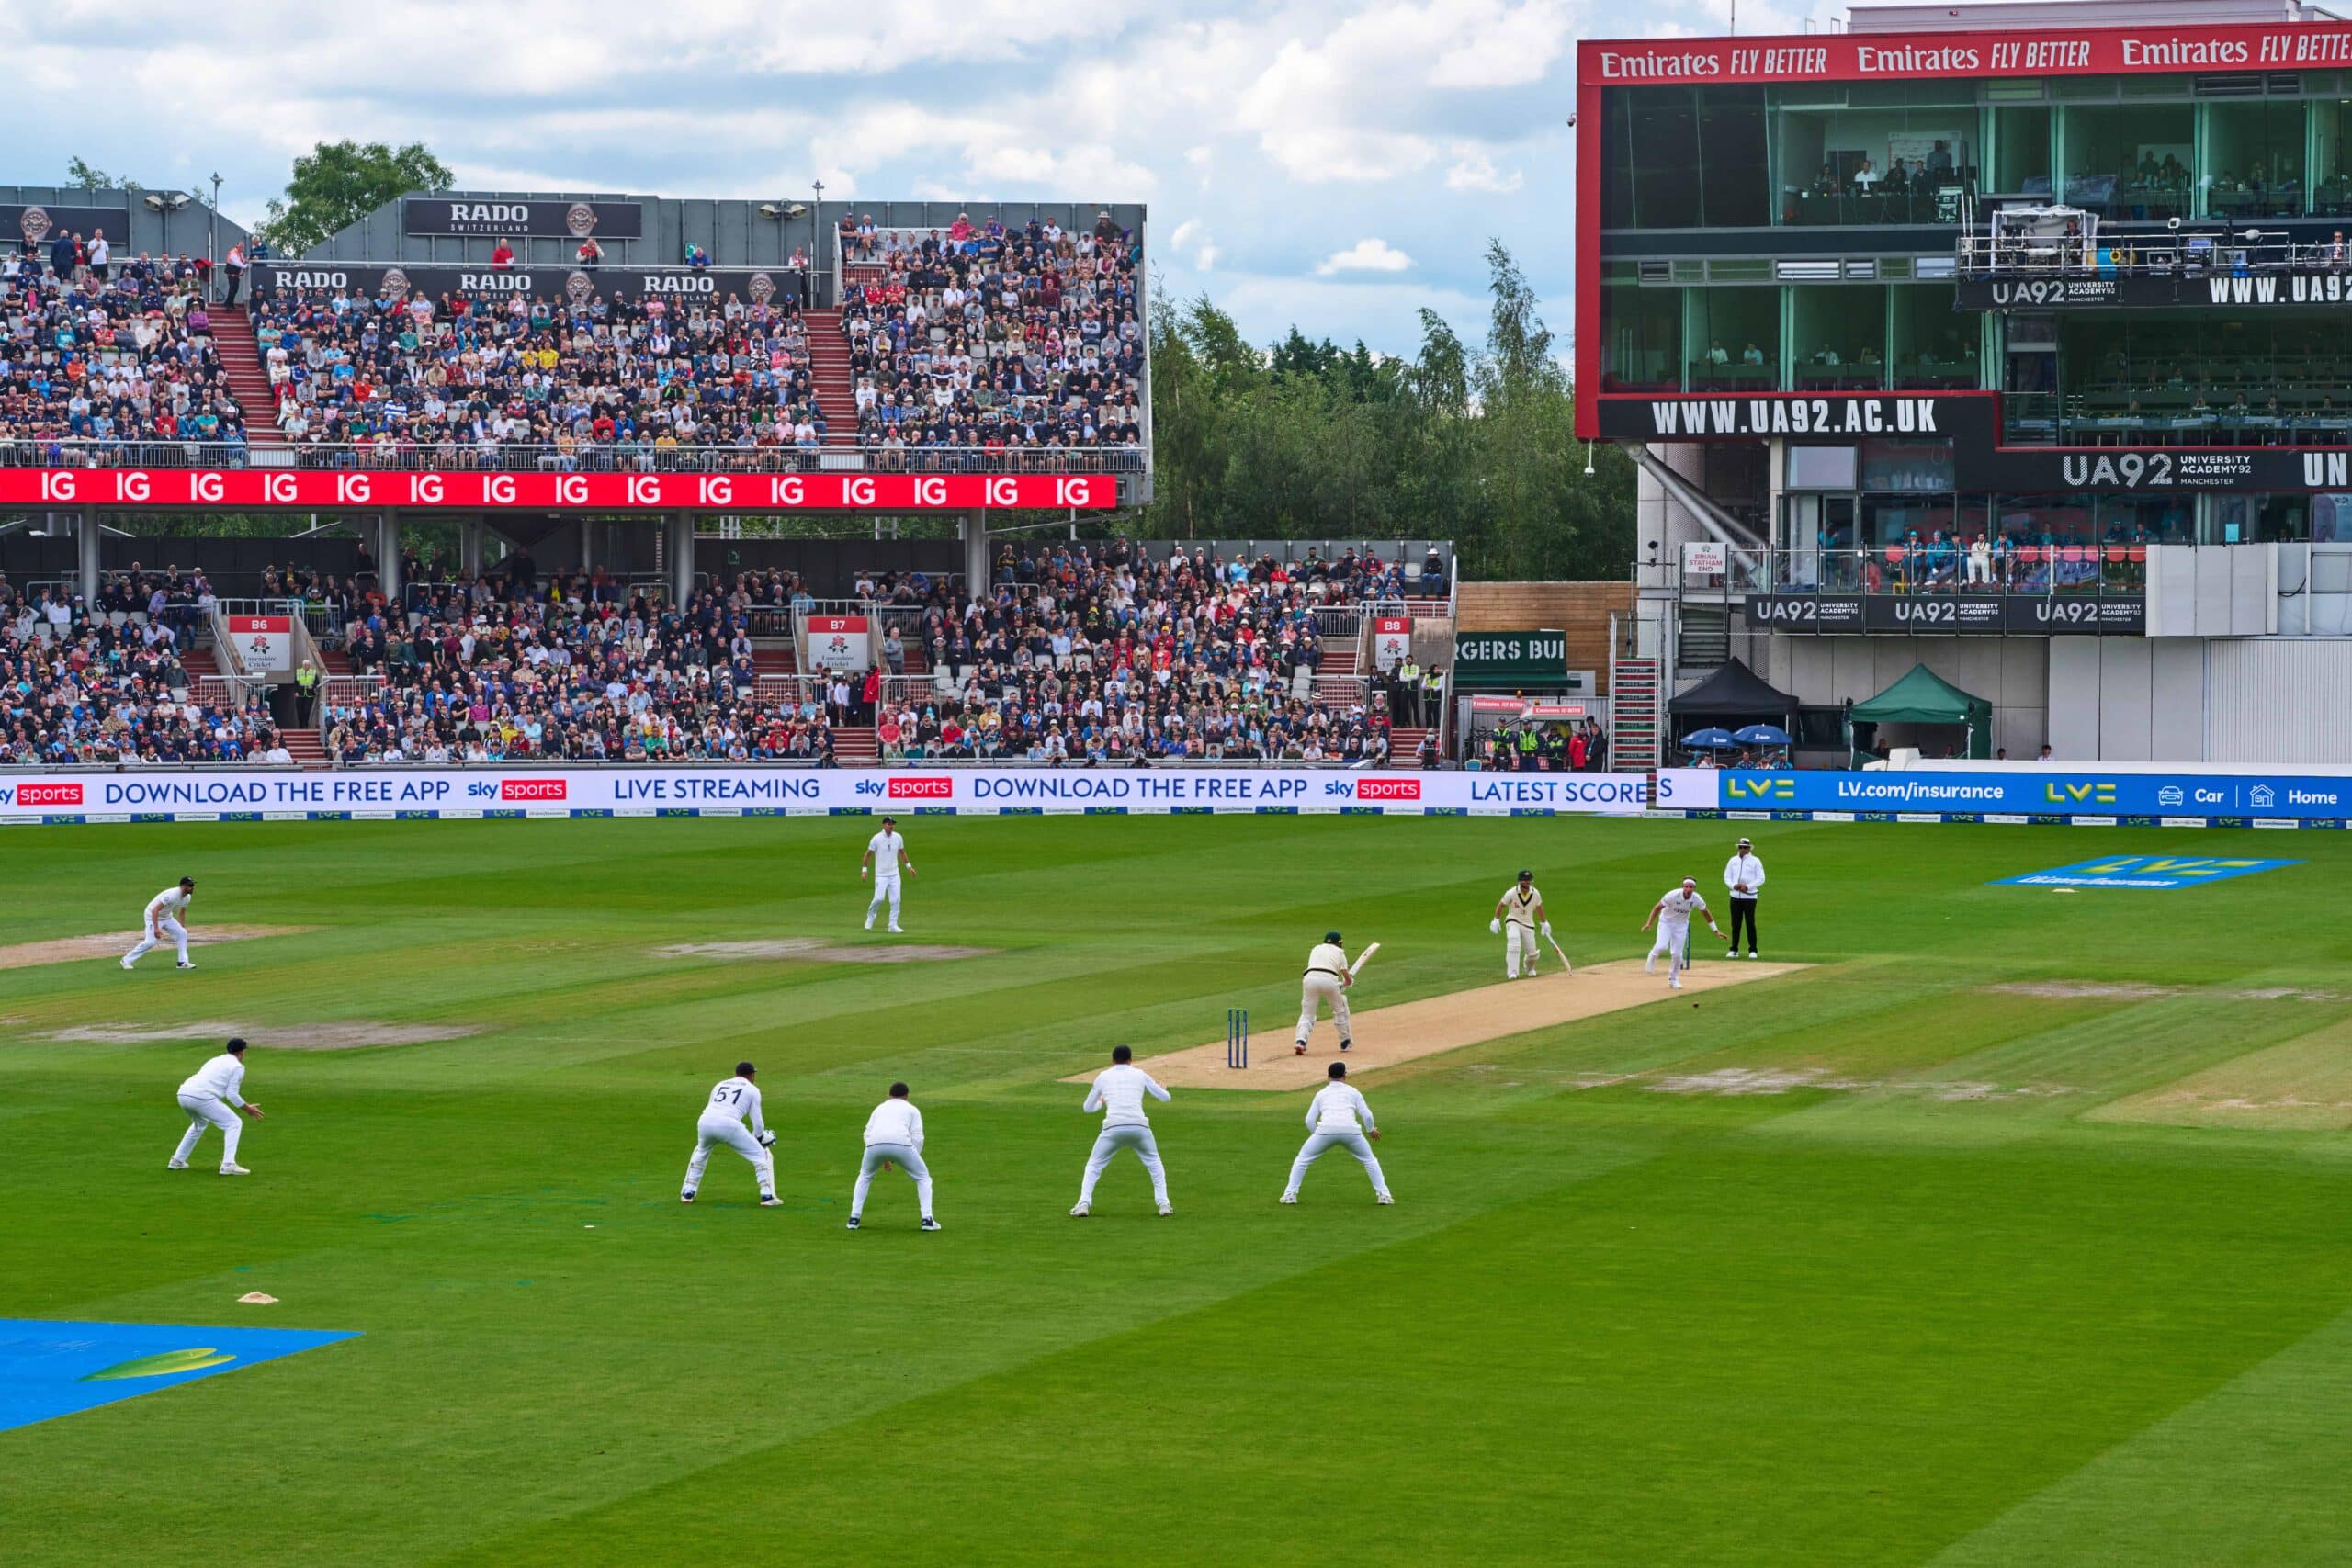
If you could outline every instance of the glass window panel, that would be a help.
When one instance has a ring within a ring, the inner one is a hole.
[[[1891,346],[1892,384],[1898,389],[1967,389],[1981,387],[1979,317],[1954,311],[1951,287],[1920,286],[1894,288]]]
[[[2233,223],[2264,218],[2299,216],[2304,206],[2305,106],[2299,100],[2257,100],[2203,105],[2206,136],[2204,160],[2199,180],[2200,215]]]
[[[2195,109],[2189,105],[2137,104],[2128,107],[2070,106],[2063,111],[2060,130],[2064,164],[2062,199],[2115,220],[2147,221],[2188,215],[2191,206],[2191,186],[2195,160]]]
[[[1771,138],[1777,220],[1785,224],[1923,224],[1939,221],[1939,204],[1976,179],[1977,111],[1973,104],[1937,106],[1819,107],[1784,98],[1772,115]]]
[[[1878,285],[1799,285],[1792,288],[1792,351],[1796,386],[1801,389],[1870,389],[1886,385],[1886,287]]]
[[[2046,107],[2003,107],[1995,110],[1996,157],[1994,184],[1998,193],[2048,199],[2053,193],[2052,155],[2052,111]]]
[[[1763,87],[1758,86],[1705,86],[1697,89],[1698,161],[1702,220],[1708,228],[1762,227],[1770,222],[1770,188]]]
[[[1781,389],[1781,290],[1776,288],[1715,288],[1694,291],[1690,339],[1692,355],[1690,380],[1690,388],[1748,390]]]
[[[1603,390],[1668,390],[1681,389],[1682,290],[1669,288],[1645,288],[1618,285],[1603,288],[1603,335],[1601,363]]]

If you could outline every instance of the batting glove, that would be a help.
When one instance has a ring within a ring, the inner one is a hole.
[[[772,1147],[776,1141],[776,1135],[772,1130],[761,1134],[758,1138],[759,1145],[763,1147]]]
[[[1541,923],[1541,935],[1549,940],[1553,934],[1551,924],[1547,920]]]
[[[1490,934],[1499,934],[1501,928],[1501,919],[1498,917],[1490,919]]]

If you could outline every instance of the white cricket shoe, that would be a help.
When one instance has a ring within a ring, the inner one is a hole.
[[[183,1170],[188,1168],[187,1161],[176,1157],[167,1161],[167,1169],[175,1170]]]
[[[192,962],[184,961],[176,963],[176,967],[181,970],[191,970],[196,967]]]
[[[1682,984],[1678,976],[1670,980],[1670,989],[1679,989],[1682,988]]]
[[[1072,1208],[1069,1212],[1070,1217],[1083,1218],[1090,1216],[1091,1209],[1089,1204],[1081,1202]]]
[[[120,966],[126,973],[134,970],[134,961],[126,957],[120,961]]]
[[[1385,1206],[1393,1206],[1395,1202],[1392,1193],[1383,1192],[1376,1195],[1376,1204]]]
[[[902,928],[895,924],[888,927],[887,930],[889,934],[903,934]]]
[[[1295,1205],[1298,1201],[1296,1194],[1286,1192],[1280,1196],[1278,1201],[1283,1204],[1289,1205]]]
[[[245,1176],[253,1173],[247,1168],[236,1164],[232,1163],[222,1165],[220,1168],[220,1174],[226,1176]]]
[[[784,1201],[773,1194],[769,1194],[760,1199],[760,1207],[777,1207],[784,1206]]]
[[[1162,1217],[1170,1217],[1173,1213],[1172,1205],[1163,1203],[1159,1206],[1158,1211],[1159,1215]]]
[[[694,1190],[682,1192],[680,1201],[684,1204],[691,1204],[695,1202],[696,1194]]]

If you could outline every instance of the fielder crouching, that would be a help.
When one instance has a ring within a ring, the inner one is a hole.
[[[695,1202],[713,1145],[721,1144],[732,1148],[754,1167],[763,1206],[781,1206],[775,1194],[772,1148],[776,1137],[763,1123],[761,1093],[754,1085],[755,1068],[749,1061],[739,1063],[735,1076],[716,1085],[698,1118],[696,1144],[690,1159],[681,1194],[682,1203]]]
[[[1372,1183],[1377,1204],[1394,1203],[1381,1167],[1369,1143],[1380,1136],[1367,1102],[1358,1090],[1345,1083],[1346,1064],[1334,1061],[1328,1069],[1329,1084],[1316,1095],[1305,1117],[1310,1134],[1295,1159],[1281,1202],[1295,1205],[1306,1170],[1331,1147],[1343,1147],[1363,1165]]]
[[[921,1229],[929,1233],[942,1228],[933,1214],[933,1181],[920,1154],[925,1136],[921,1111],[910,1102],[909,1085],[899,1082],[891,1084],[888,1097],[874,1111],[865,1128],[863,1163],[854,1189],[852,1209],[846,1229],[861,1229],[863,1211],[876,1174],[898,1166],[915,1182],[921,1216]]]

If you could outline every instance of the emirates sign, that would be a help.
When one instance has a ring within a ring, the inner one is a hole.
[[[1107,510],[1117,506],[1118,482],[1114,475],[697,474],[283,470],[0,468],[0,506],[183,508],[236,510],[464,509],[473,511],[739,511]]]

